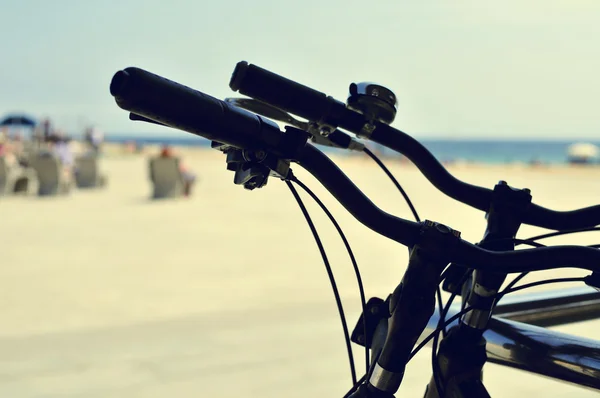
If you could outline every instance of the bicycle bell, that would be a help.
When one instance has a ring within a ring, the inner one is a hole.
[[[387,124],[392,123],[396,115],[397,100],[395,94],[390,90],[383,86],[367,82],[352,83],[349,88],[350,93],[347,99],[347,107],[364,115],[370,121],[378,121]]]

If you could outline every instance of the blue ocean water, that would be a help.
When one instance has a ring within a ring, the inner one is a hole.
[[[525,141],[519,140],[433,140],[425,139],[419,141],[441,161],[460,159],[480,163],[505,163],[538,161],[544,163],[567,163],[567,148],[575,142],[590,142],[600,147],[600,140],[595,141],[583,140],[568,140],[560,141],[538,140]],[[386,148],[383,153],[388,153]]]
[[[600,140],[563,140],[559,141],[551,140],[485,140],[463,139],[458,140],[424,138],[419,140],[439,161],[463,160],[481,163],[502,163],[539,161],[545,163],[565,163],[567,159],[567,147],[573,143],[583,141],[592,143],[600,147]],[[164,144],[182,146],[196,146],[205,147],[210,146],[210,141],[190,135],[158,136],[148,135],[144,136],[136,135],[115,135],[106,136],[106,141],[115,143],[136,142],[142,145],[147,144]],[[395,156],[395,152],[373,143],[368,143],[369,146],[389,156]],[[332,150],[327,147],[320,147],[327,152]]]

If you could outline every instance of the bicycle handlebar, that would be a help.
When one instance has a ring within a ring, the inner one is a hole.
[[[208,139],[242,148],[257,149],[267,149],[277,146],[281,137],[281,132],[277,124],[267,119],[190,88],[139,68],[129,67],[116,73],[111,81],[110,92],[114,97],[118,106],[135,114],[167,126],[202,136]]]
[[[372,203],[352,181],[340,170],[336,164],[314,146],[308,144],[299,154],[298,163],[309,172],[359,221],[376,232],[406,246],[412,246],[418,240],[420,229],[420,224],[402,219],[385,212]],[[461,239],[458,245],[449,256],[449,260],[459,263],[471,268],[495,271],[502,270],[503,273],[511,273],[569,267],[576,267],[593,271],[600,270],[600,250],[593,248],[578,246],[558,246],[512,251],[489,251]]]
[[[362,115],[346,107],[345,104],[325,94],[247,62],[241,61],[236,66],[230,82],[230,89],[272,105],[288,112],[309,120],[324,123],[345,129],[359,135],[365,135],[365,126],[370,122],[374,128],[368,133],[369,139],[396,151],[410,159],[433,185],[449,197],[483,211],[488,211],[490,206],[492,190],[472,185],[459,180],[450,174],[422,144],[403,132],[383,123],[369,121]],[[571,211],[555,211],[532,203],[522,223],[555,230],[562,230],[592,227],[600,224],[600,206],[593,206]]]
[[[138,68],[128,68],[116,73],[111,82],[110,91],[121,108],[169,126],[216,141],[244,148],[268,149],[276,147],[284,134],[276,124],[205,94]],[[374,231],[407,246],[412,246],[419,238],[422,225],[396,217],[381,210],[366,197],[358,187],[324,154],[312,145],[308,144],[297,153],[296,161],[319,180],[330,192],[355,218]],[[476,269],[500,269],[506,273],[520,272],[565,267],[576,267],[600,272],[600,249],[574,246],[559,246],[507,252],[492,252],[461,240],[457,246],[447,253],[448,259]]]

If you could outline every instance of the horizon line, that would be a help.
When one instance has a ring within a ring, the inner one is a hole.
[[[591,141],[600,141],[600,136],[595,137],[589,136],[572,137],[564,136],[552,136],[548,137],[530,136],[478,136],[474,135],[454,136],[411,134],[407,134],[413,138],[418,139],[445,140],[445,141],[460,140],[502,141],[580,141],[584,140]],[[180,137],[169,134],[144,133],[134,132],[129,133],[113,132],[105,132],[105,138],[112,137],[121,137],[146,139],[150,138],[163,139],[174,138],[188,140],[193,140],[200,139],[210,141],[206,138],[182,131],[175,134],[184,134]]]

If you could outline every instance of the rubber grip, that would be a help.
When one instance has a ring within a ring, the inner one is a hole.
[[[232,90],[264,102],[309,120],[319,121],[329,113],[331,103],[325,94],[264,69],[254,65],[250,65],[245,61],[241,61],[236,65],[230,81],[230,86]]]
[[[204,137],[208,139],[242,148],[266,148],[278,145],[282,133],[276,124],[261,117],[196,90],[136,67],[130,67],[115,73],[110,85],[110,92],[115,98],[117,105],[121,108],[159,123]]]

